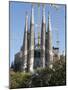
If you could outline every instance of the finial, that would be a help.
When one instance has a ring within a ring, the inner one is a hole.
[[[48,12],[48,17],[50,21],[50,19],[51,15],[49,11]]]
[[[42,8],[43,18],[43,23],[45,23],[45,8],[44,4],[42,4]]]
[[[48,20],[50,15],[49,11],[48,10]]]
[[[38,7],[40,7],[40,3],[38,3]]]
[[[44,2],[42,5],[44,9],[45,4],[44,6]]]
[[[26,10],[25,14],[26,14],[25,18],[25,22],[26,32],[28,28],[28,14]]]
[[[32,4],[32,8],[31,15],[32,13],[31,18],[32,16],[31,21],[33,25],[34,23],[34,4]]]
[[[48,22],[50,22],[50,12],[48,10]]]
[[[32,9],[34,7],[34,3],[32,3]]]

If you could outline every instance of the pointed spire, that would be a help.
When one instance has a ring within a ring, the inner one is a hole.
[[[52,66],[53,60],[53,56],[52,43],[52,34],[51,25],[51,21],[49,11],[48,14],[48,32],[47,45],[47,51],[48,49],[47,53],[48,51],[47,59],[48,57],[47,62],[47,66],[48,64],[51,69],[53,65]]]
[[[28,25],[28,15],[26,11],[25,23],[25,30],[27,33]]]
[[[31,23],[34,24],[34,5],[32,4],[31,16]]]
[[[46,64],[45,59],[45,45],[46,33],[46,29],[45,16],[45,9],[43,5],[43,9],[42,12],[43,10],[42,15],[43,13],[42,18],[42,22],[41,35],[41,65],[44,69],[45,67],[45,62]]]
[[[43,23],[45,23],[45,8],[43,4],[43,11],[42,9],[43,17]]]
[[[30,62],[29,67],[29,71],[32,72],[34,71],[34,67],[33,69],[34,65],[34,41],[35,43],[34,36],[34,5],[32,5],[31,17],[30,30],[30,40],[29,51],[30,49],[29,56],[29,64]]]
[[[49,29],[47,30],[51,31],[51,20],[49,12],[48,13],[48,27]]]
[[[22,68],[25,73],[27,70],[27,57],[28,59],[27,55],[28,51],[26,50],[28,50],[27,46],[28,46],[27,38],[28,26],[28,16],[26,11],[25,23],[25,28],[24,35],[23,48],[23,68]]]

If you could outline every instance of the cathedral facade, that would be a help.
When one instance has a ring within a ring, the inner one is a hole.
[[[49,13],[48,16],[48,21],[47,32],[46,29],[46,22],[45,11],[45,7],[41,8],[43,9],[42,12],[42,19],[41,30],[41,34],[38,33],[38,42],[39,43],[35,44],[35,39],[34,24],[35,24],[34,19],[34,6],[32,6],[30,22],[30,30],[28,30],[28,15],[26,14],[25,20],[25,24],[24,37],[23,44],[20,50],[20,52],[19,52],[15,55],[14,64],[15,67],[13,68],[17,71],[30,72],[34,72],[35,69],[40,68],[46,68],[47,66],[51,68],[52,68],[54,59],[55,58],[55,54],[56,54],[58,58],[58,51],[57,54],[55,51],[57,51],[60,49],[58,48],[54,48],[52,45],[52,35],[51,20]]]

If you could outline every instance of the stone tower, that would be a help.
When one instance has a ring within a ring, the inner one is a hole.
[[[47,33],[48,31],[47,40],[47,64],[51,69],[52,67],[53,60],[53,56],[52,43],[52,33],[51,26],[51,22],[49,12],[48,15],[48,29]]]
[[[29,71],[32,72],[33,72],[34,62],[34,42],[35,44],[34,35],[34,6],[32,5],[31,15],[30,28],[30,39],[29,52],[29,63],[30,61],[29,67]]]
[[[46,32],[46,28],[45,15],[45,9],[43,5],[43,10],[42,14],[43,12],[42,19],[42,23],[41,36],[41,65],[44,69],[45,67],[45,40],[46,34],[45,36]]]
[[[27,69],[27,43],[28,45],[27,40],[28,27],[28,16],[26,12],[25,24],[25,28],[24,35],[23,48],[23,71],[25,72]]]

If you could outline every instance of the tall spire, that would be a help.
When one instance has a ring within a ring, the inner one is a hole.
[[[34,24],[34,5],[32,4],[31,16],[31,23]]]
[[[44,69],[45,67],[45,39],[46,35],[45,37],[46,32],[46,28],[45,19],[45,9],[43,5],[43,10],[42,14],[43,12],[42,19],[42,23],[41,36],[41,64]]]
[[[30,72],[33,72],[34,62],[34,42],[35,44],[34,35],[34,6],[32,5],[31,17],[30,30],[30,42],[29,51],[30,49],[29,56],[29,60],[30,64],[29,69]]]
[[[26,11],[26,13],[25,24],[25,30],[27,33],[28,27],[28,15]]]
[[[25,72],[27,69],[27,49],[28,51],[27,46],[28,42],[27,44],[27,38],[28,26],[28,16],[26,12],[25,23],[25,28],[24,35],[23,48],[23,71]]]
[[[48,60],[47,61],[47,65],[50,65],[48,66],[52,68],[53,58],[53,57],[52,44],[52,34],[51,25],[51,21],[49,13],[48,14],[48,36],[47,40],[48,38],[47,43],[47,48],[48,52],[47,50],[48,54],[48,57],[47,55]]]
[[[47,30],[51,31],[51,20],[49,12],[48,13],[48,27],[49,29]]]
[[[42,11],[43,15],[43,23],[45,23],[45,8],[43,4],[43,13]]]

